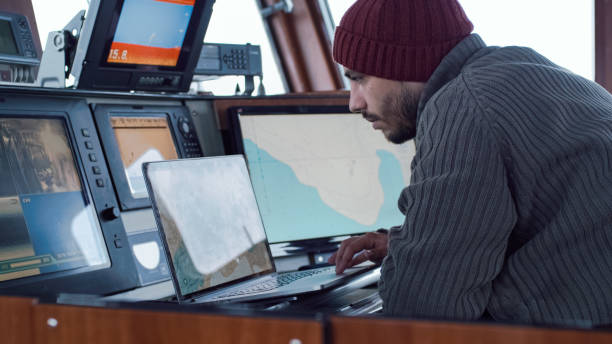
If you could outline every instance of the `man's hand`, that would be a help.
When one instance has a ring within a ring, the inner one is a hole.
[[[336,264],[336,273],[338,274],[342,273],[345,269],[356,265],[368,260],[379,264],[387,254],[388,242],[388,235],[385,233],[375,232],[371,232],[364,235],[348,238],[342,242],[337,252],[334,253],[328,260],[329,264]],[[355,256],[357,252],[361,252],[359,255]]]

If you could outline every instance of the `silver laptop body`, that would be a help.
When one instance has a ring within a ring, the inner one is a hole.
[[[247,301],[268,298],[289,296],[325,289],[341,284],[349,276],[362,272],[365,268],[351,268],[341,275],[336,275],[334,266],[293,272],[276,272],[244,158],[239,155],[143,163],[143,170],[157,223],[169,262],[176,294],[179,302]]]

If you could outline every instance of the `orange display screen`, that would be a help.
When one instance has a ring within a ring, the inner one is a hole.
[[[141,166],[143,162],[177,159],[178,155],[171,133],[167,118],[163,117],[144,117],[112,116],[111,123],[116,139],[130,189],[135,198],[142,198],[147,197],[146,187],[142,173]]]
[[[121,12],[107,58],[108,63],[134,64],[164,66],[176,66],[178,61],[196,0],[125,0]]]

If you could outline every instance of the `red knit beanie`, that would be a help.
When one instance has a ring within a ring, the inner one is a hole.
[[[427,81],[442,59],[454,46],[471,33],[473,27],[457,0],[357,0],[347,11],[336,29],[333,50],[334,60],[351,70],[365,74],[398,81]]]

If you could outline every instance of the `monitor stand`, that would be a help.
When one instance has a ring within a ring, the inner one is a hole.
[[[291,270],[299,269],[298,270],[328,265],[327,260],[338,248],[343,239],[349,238],[347,237],[332,237],[306,240],[292,241],[271,245],[272,253],[276,261],[283,260],[287,262],[293,261]]]
[[[318,253],[333,252],[337,249],[341,242],[338,237],[331,237],[329,238],[322,238],[305,240],[295,241],[288,242],[288,246],[285,246],[285,251],[289,254],[314,253]]]

